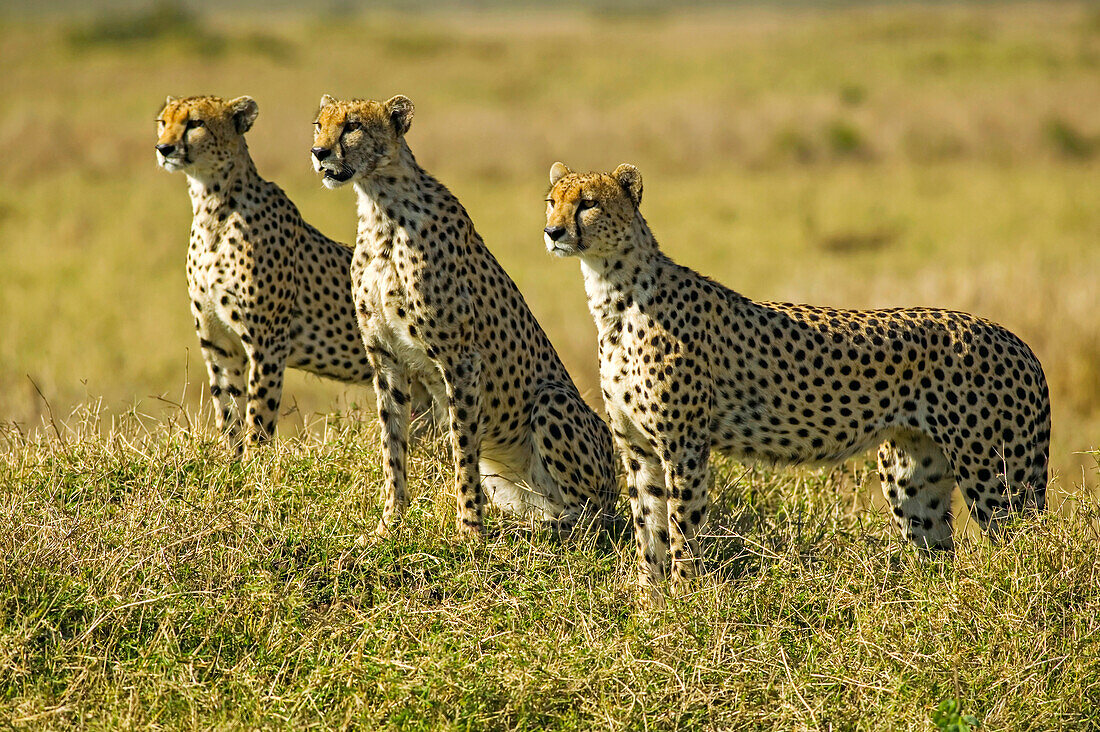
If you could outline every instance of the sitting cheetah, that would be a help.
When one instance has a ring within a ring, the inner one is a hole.
[[[484,485],[495,506],[550,521],[565,531],[581,516],[611,514],[617,495],[611,437],[607,427],[585,403],[519,291],[476,232],[467,213],[451,192],[419,166],[404,138],[414,113],[411,101],[401,95],[386,101],[338,101],[326,95],[321,99],[312,151],[314,166],[330,189],[352,181],[358,197],[359,224],[352,276],[356,312],[375,376],[384,458],[384,510],[376,533],[383,534],[398,520],[406,504],[406,434],[409,415],[409,377],[418,377],[448,411],[456,477],[457,522],[460,533],[478,535],[483,532]]]
[[[637,537],[640,584],[653,592],[664,576],[667,553],[671,548],[673,590],[700,570],[696,536],[707,510],[708,456],[712,449],[740,457],[778,463],[833,462],[855,455],[882,441],[877,460],[884,490],[902,535],[922,548],[952,549],[951,490],[956,481],[982,528],[995,536],[1004,519],[1026,506],[1044,508],[1050,420],[1047,386],[1039,361],[1020,339],[1001,327],[968,314],[931,309],[843,310],[803,305],[754,302],[670,260],[661,251],[639,209],[643,184],[637,168],[623,164],[610,174],[575,174],[558,162],[551,169],[544,242],[553,255],[579,256],[590,307],[598,329],[601,382],[615,440],[624,460]]]
[[[219,404],[215,421],[237,453],[268,439],[275,431],[286,365],[347,382],[369,382],[374,376],[360,338],[352,304],[349,271],[353,250],[331,240],[303,221],[296,207],[278,186],[258,176],[244,137],[258,115],[257,103],[247,96],[227,101],[209,95],[182,99],[168,98],[158,117],[157,161],[168,171],[183,171],[188,177],[193,213],[187,268],[191,307],[209,377],[210,391]],[[245,436],[242,445],[241,398],[246,396]]]

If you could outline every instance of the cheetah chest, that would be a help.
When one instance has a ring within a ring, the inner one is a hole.
[[[193,305],[197,311],[196,316],[211,333],[237,333],[244,327],[240,286],[246,279],[244,254],[216,241],[208,245],[203,240],[200,246],[193,246],[189,252],[188,289]]]
[[[645,323],[639,322],[636,314],[629,313],[606,319],[601,324],[599,338],[600,382],[604,392],[606,408],[616,427],[622,431],[633,431],[627,428],[639,414],[639,395],[646,392],[640,388],[640,374],[635,356],[646,346],[638,337],[639,329],[644,329]]]
[[[421,309],[410,295],[391,258],[377,256],[371,259],[358,278],[356,289],[356,304],[364,334],[395,356],[413,377],[417,378],[432,391],[435,385],[443,386],[437,366],[428,355],[428,345],[423,339],[417,327],[417,315]]]

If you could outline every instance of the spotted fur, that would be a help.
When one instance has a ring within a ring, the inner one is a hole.
[[[877,458],[882,487],[902,535],[922,548],[952,549],[951,489],[956,483],[982,528],[996,536],[1010,514],[1045,505],[1051,407],[1040,361],[1020,339],[1002,327],[969,314],[924,308],[858,311],[782,303],[754,302],[665,257],[639,210],[643,183],[638,169],[625,164],[609,174],[574,174],[559,162],[551,170],[544,243],[554,255],[579,257],[590,308],[598,329],[601,382],[614,436],[625,464],[636,531],[640,584],[654,589],[663,581],[670,550],[673,586],[682,585],[700,570],[697,536],[707,511],[708,460],[711,450],[780,464],[837,462],[882,442]]]
[[[418,165],[404,138],[413,116],[413,104],[401,95],[386,101],[338,101],[326,95],[320,104],[312,153],[314,165],[329,188],[352,182],[358,196],[359,224],[352,274],[355,310],[375,375],[384,459],[384,510],[377,532],[385,533],[399,518],[406,504],[406,467],[409,378],[419,378],[448,410],[456,478],[457,520],[460,533],[481,534],[486,497],[502,508],[551,521],[565,529],[583,515],[610,514],[617,494],[611,436],[604,422],[585,404],[553,348],[516,287],[478,235],[465,209],[450,191]]]
[[[168,98],[158,117],[157,161],[166,170],[186,173],[194,213],[187,259],[188,290],[203,357],[208,370],[210,391],[217,403],[216,422],[231,447],[239,452],[269,439],[275,432],[282,392],[284,369],[288,366],[346,382],[370,382],[374,375],[361,341],[351,299],[350,270],[352,249],[329,239],[307,224],[282,189],[258,175],[244,137],[258,115],[257,103],[248,96],[226,101],[210,95],[182,99]]]

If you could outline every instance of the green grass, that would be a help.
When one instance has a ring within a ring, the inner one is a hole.
[[[354,539],[378,518],[376,435],[356,422],[328,421],[322,439],[283,440],[254,461],[230,463],[205,432],[129,416],[105,432],[87,415],[73,430],[31,440],[9,431],[0,465],[5,490],[0,508],[0,706],[17,728],[117,728],[646,729],[928,729],[941,701],[981,720],[986,729],[1047,730],[1095,726],[1100,694],[1100,576],[1095,549],[1100,530],[1100,504],[1087,498],[1021,527],[1010,543],[995,547],[960,530],[955,557],[926,559],[898,543],[879,500],[868,501],[865,467],[775,473],[719,460],[715,478],[715,508],[705,547],[709,571],[694,593],[657,612],[635,606],[629,537],[598,535],[557,542],[537,528],[494,515],[485,544],[458,542],[441,440],[429,431],[414,452],[412,508],[396,536],[361,547]]]

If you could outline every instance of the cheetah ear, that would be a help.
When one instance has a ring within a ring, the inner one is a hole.
[[[561,179],[572,172],[565,164],[559,161],[553,164],[550,170],[550,182],[551,186],[555,185]]]
[[[168,95],[165,102],[164,106],[166,107],[179,100],[177,99],[179,98],[173,97],[175,96]]]
[[[414,106],[411,100],[402,95],[396,95],[385,103],[385,109],[398,135],[404,135],[410,127],[414,112]]]
[[[235,128],[238,133],[243,134],[251,128],[258,114],[258,106],[254,99],[248,96],[242,96],[228,102],[227,106],[233,121]]]
[[[321,98],[319,108],[323,108],[337,103],[337,100],[329,94],[324,94]]]
[[[612,176],[629,196],[635,207],[639,206],[641,201],[643,188],[642,183],[642,177],[640,171],[632,165],[624,163],[620,165],[612,172]]]

